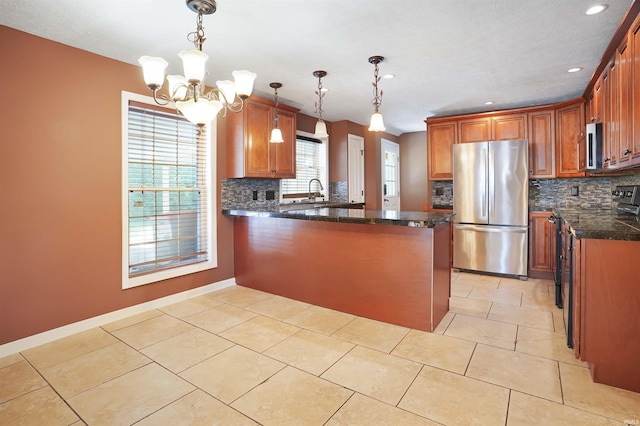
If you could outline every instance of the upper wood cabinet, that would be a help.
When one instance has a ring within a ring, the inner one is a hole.
[[[278,109],[279,128],[282,132],[284,143],[274,144],[269,142],[275,111],[274,102],[254,96],[245,101],[244,111],[237,113],[228,113],[227,118],[227,177],[232,178],[252,177],[259,178],[295,178],[296,138],[296,117],[297,109],[279,104]]]
[[[457,121],[428,124],[427,129],[428,162],[429,180],[452,180],[453,176],[452,165],[452,146],[457,140],[457,131],[458,125]]]
[[[465,143],[487,141],[491,139],[491,120],[490,116],[485,118],[462,119],[458,121],[458,125],[460,138],[459,143]]]
[[[556,113],[556,177],[574,177],[585,176],[586,158],[585,123],[584,106],[583,101],[563,107],[557,108]]]
[[[638,16],[631,28],[629,35],[629,41],[631,68],[631,97],[630,101],[631,117],[631,124],[630,128],[631,136],[631,152],[632,158],[631,165],[636,165],[640,164],[640,16]]]
[[[464,119],[458,121],[460,139],[459,143],[477,142],[491,140],[507,140],[526,139],[527,130],[527,123],[526,114],[512,114],[508,115],[500,115],[488,117]]]
[[[532,112],[528,114],[528,133],[529,157],[529,178],[552,178],[556,176],[555,165],[555,152],[554,148],[555,134],[555,111],[552,109],[540,111]]]

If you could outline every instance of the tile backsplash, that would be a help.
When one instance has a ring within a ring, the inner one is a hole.
[[[619,185],[640,185],[640,174],[630,175],[631,176],[612,177],[547,179],[529,180],[529,206],[536,208],[558,207],[567,208],[577,208],[588,209],[593,208],[610,209],[616,207],[612,200],[611,192]],[[433,181],[432,186],[432,205],[437,206],[453,205],[453,181]],[[573,187],[577,187],[578,196],[571,195]]]
[[[274,210],[280,203],[280,179],[239,179],[226,179],[221,181],[221,209]],[[329,187],[329,200],[337,202],[347,202],[348,195],[347,188],[347,181],[342,182],[330,182]],[[273,199],[267,199],[267,194],[273,192]],[[256,192],[257,200],[254,200],[254,191]]]

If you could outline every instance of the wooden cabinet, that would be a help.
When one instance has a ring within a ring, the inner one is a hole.
[[[491,140],[518,140],[527,138],[527,118],[526,114],[514,114],[512,115],[504,115],[492,117],[492,133]]]
[[[490,116],[485,118],[479,118],[463,119],[458,121],[459,132],[460,138],[459,143],[465,143],[478,142],[491,140],[491,120]]]
[[[584,171],[586,167],[586,145],[585,136],[584,103],[580,102],[556,109],[556,177],[577,177],[585,175]]]
[[[588,239],[577,239],[574,248],[574,315],[572,319],[574,328],[574,347],[581,360],[587,361],[594,381],[640,393],[640,373],[637,362],[640,357],[640,322],[636,320],[640,307],[640,300],[637,289],[637,269],[631,266],[636,264],[640,250],[640,241],[631,241]],[[616,267],[611,265],[625,265],[625,267]]]
[[[553,109],[533,112],[528,114],[528,133],[529,155],[529,178],[552,178],[556,176],[555,165],[555,152],[554,148],[555,134],[555,113]]]
[[[602,123],[602,78],[600,77],[594,85],[594,89],[589,97],[588,108],[587,121],[591,123]]]
[[[273,102],[253,96],[246,101],[243,111],[239,113],[228,113],[227,118],[227,177],[234,178],[250,177],[261,178],[295,178],[296,141],[296,117],[297,109],[280,104],[278,109],[279,127],[282,132],[284,143],[274,144],[269,142],[275,111]]]
[[[477,142],[491,140],[505,140],[526,139],[527,131],[527,123],[526,114],[511,114],[507,115],[501,115],[488,117],[464,119],[459,121],[459,125],[460,143]]]
[[[457,139],[457,121],[428,124],[427,129],[428,162],[429,180],[453,180],[452,163],[452,147]]]
[[[529,267],[528,276],[534,278],[553,279],[553,273],[555,262],[555,224],[547,220],[551,213],[549,212],[533,212],[529,214]]]
[[[631,95],[630,103],[631,115],[631,123],[630,127],[631,139],[631,157],[632,155],[631,165],[640,165],[640,16],[638,16],[631,28],[629,35],[629,42],[631,69],[630,71],[631,75],[630,79],[632,87],[630,91]]]
[[[631,77],[631,62],[630,47],[628,41],[628,37],[625,37],[616,52],[617,84],[618,123],[618,150],[617,155],[619,168],[625,167],[629,164],[631,157],[631,122],[632,118],[630,105],[632,84]]]

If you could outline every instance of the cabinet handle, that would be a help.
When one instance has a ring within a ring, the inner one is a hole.
[[[607,158],[603,159],[603,162],[609,162],[610,160],[610,158]]]
[[[596,120],[596,118],[595,117],[591,117],[590,121],[593,122],[597,121]]]
[[[625,154],[625,156],[631,153],[631,150],[630,149],[626,149],[623,153],[624,156]]]

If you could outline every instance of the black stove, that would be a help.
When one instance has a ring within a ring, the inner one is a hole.
[[[617,186],[613,192],[613,201],[618,203],[617,211],[632,214],[637,216],[640,215],[640,185],[629,185],[627,186]]]

